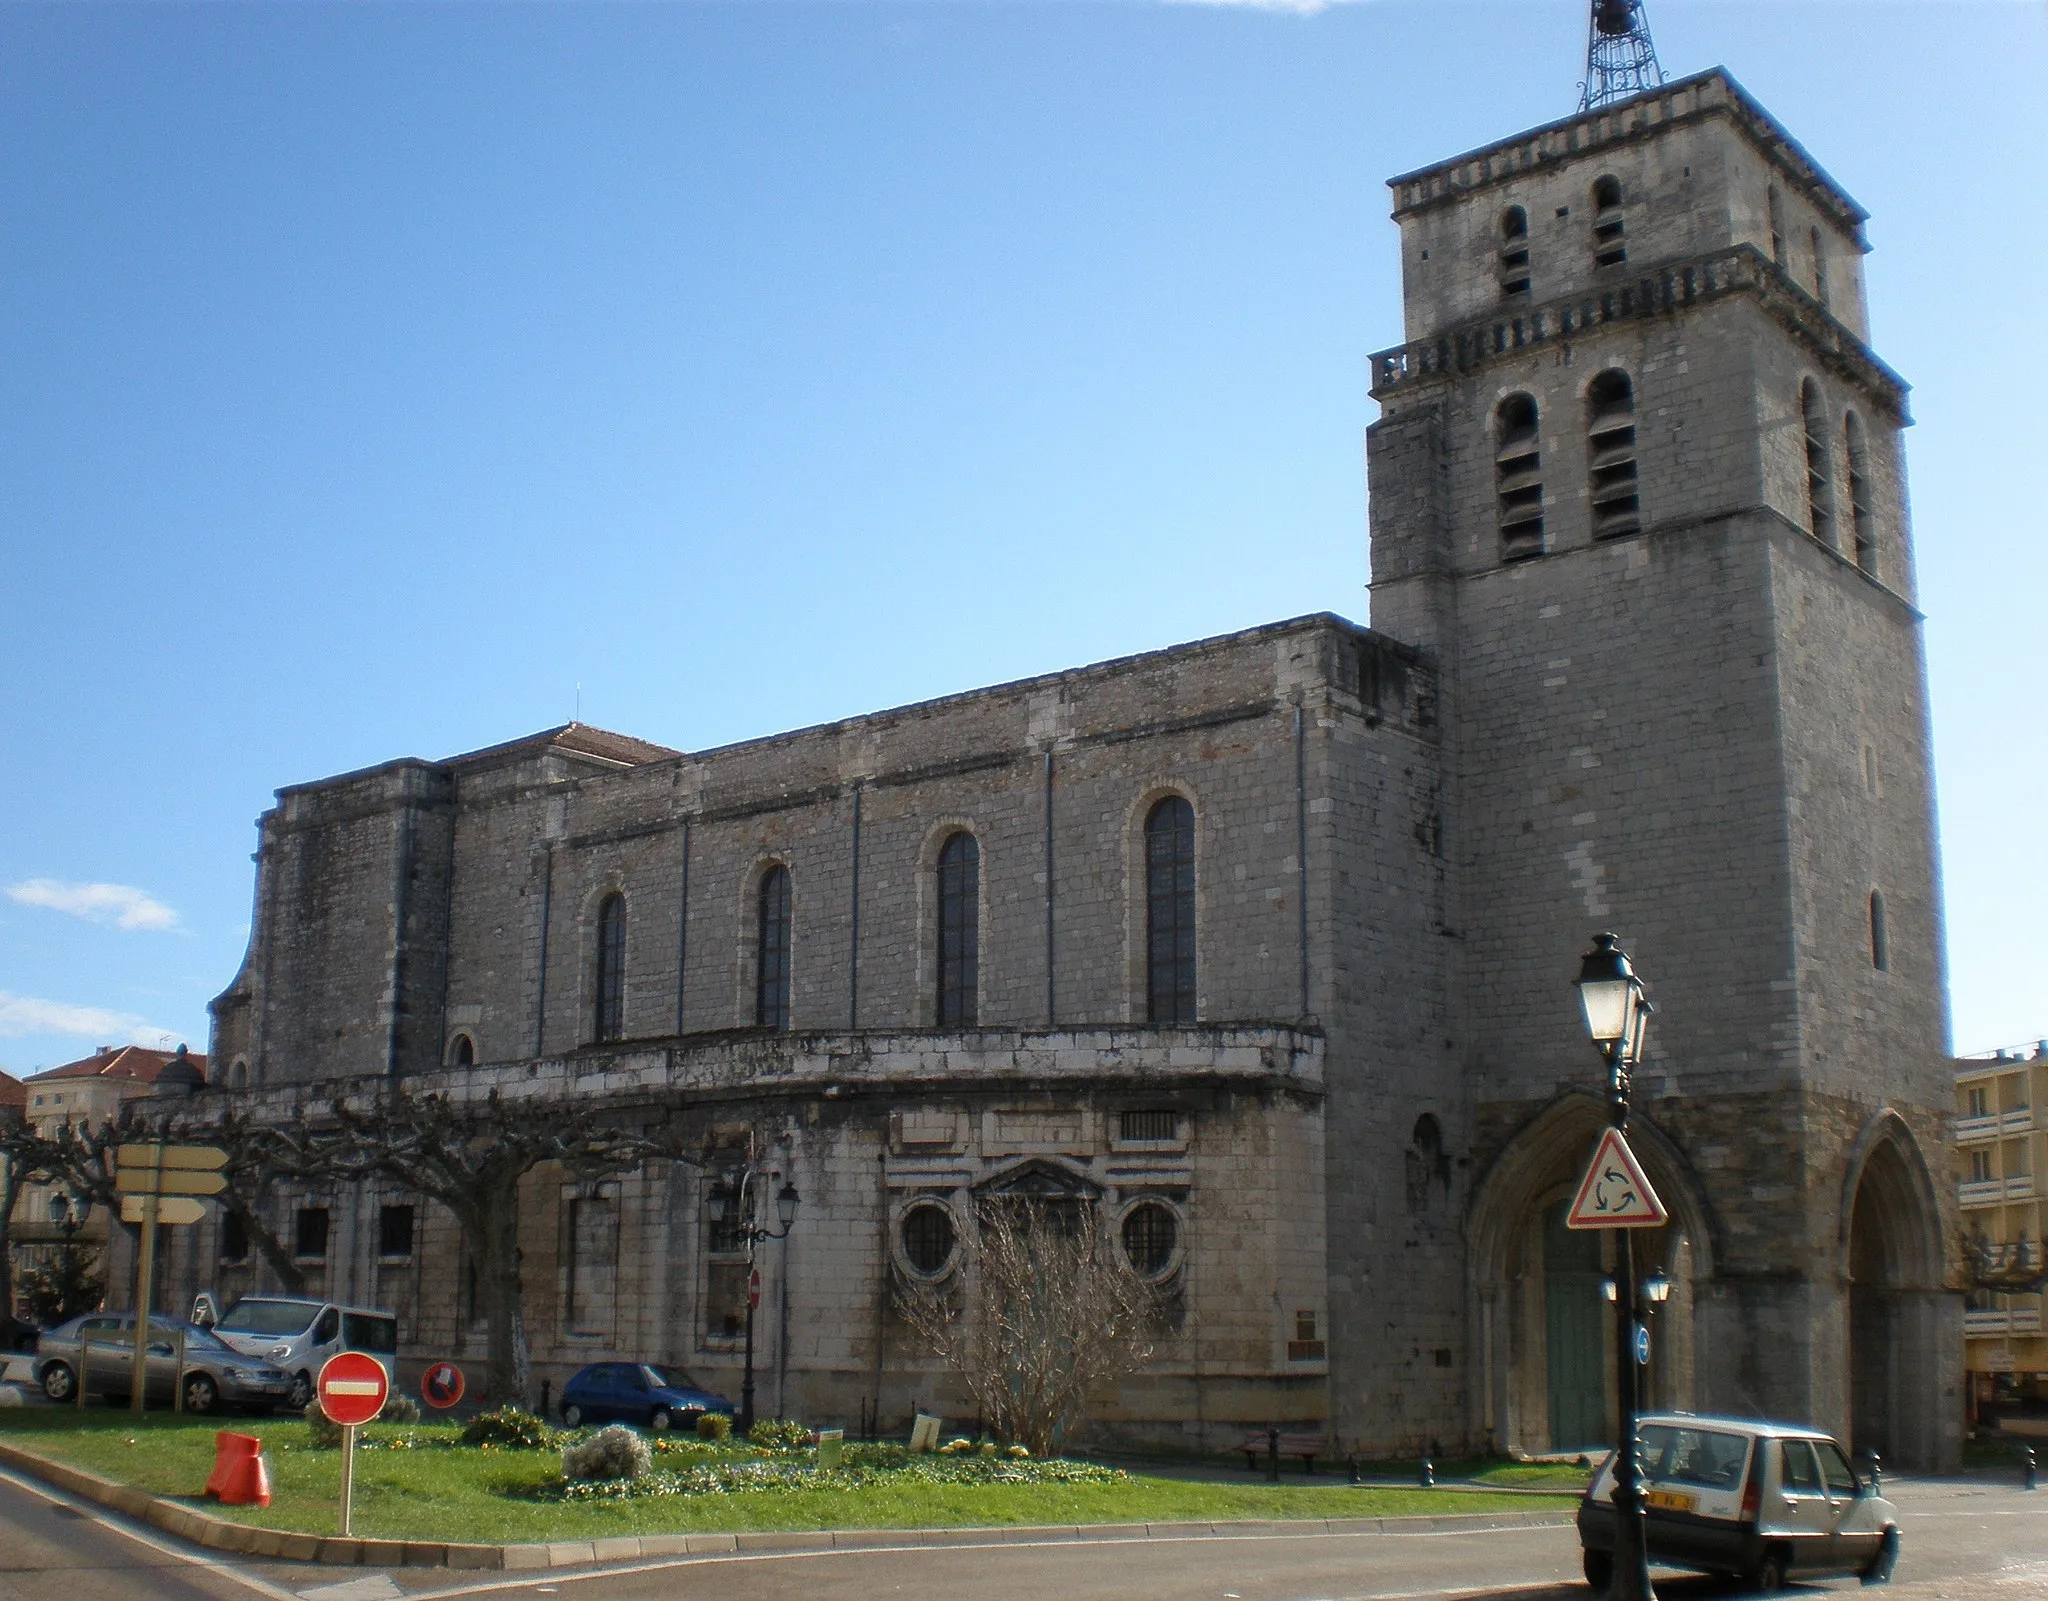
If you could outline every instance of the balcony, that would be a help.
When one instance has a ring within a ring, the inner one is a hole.
[[[1977,1336],[2005,1334],[2011,1330],[2012,1315],[2005,1311],[1981,1311],[1969,1310],[1964,1313],[1965,1336]]]
[[[2040,1332],[2042,1325],[2042,1313],[2037,1306],[2032,1308],[2014,1309],[2009,1313],[2011,1333],[2019,1334],[2034,1334]]]
[[[1956,1125],[1956,1137],[1959,1144],[1979,1144],[1993,1141],[1999,1136],[2000,1118],[1997,1113],[1959,1118]]]
[[[2022,1106],[2008,1110],[2001,1114],[1999,1122],[2001,1132],[2006,1135],[2011,1135],[2031,1132],[2034,1127],[2031,1106]]]
[[[2006,1181],[1995,1179],[1964,1181],[1958,1185],[1959,1204],[1965,1208],[1978,1208],[2001,1204],[2005,1198]]]
[[[2034,1194],[2034,1182],[2031,1174],[2022,1174],[2004,1179],[2004,1197],[2008,1200],[2029,1200]]]

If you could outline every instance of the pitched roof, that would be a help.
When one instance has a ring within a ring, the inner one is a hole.
[[[24,1082],[3,1070],[0,1070],[0,1108],[13,1107],[22,1108],[27,1106],[28,1094]]]
[[[92,1056],[31,1076],[30,1082],[61,1078],[100,1078],[152,1084],[176,1058],[177,1052],[129,1046],[102,1046]],[[201,1072],[205,1072],[207,1059],[203,1054],[188,1053],[188,1061]]]
[[[678,751],[639,739],[575,722],[571,722],[516,739],[449,758],[450,762],[464,762],[487,757],[499,757],[526,749],[548,746],[622,766],[633,766],[680,755]]]

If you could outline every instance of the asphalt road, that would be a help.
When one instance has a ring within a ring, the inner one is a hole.
[[[444,1570],[364,1570],[219,1559],[8,1471],[0,1470],[0,1601],[246,1600],[253,1595],[296,1601],[425,1601],[458,1597],[561,1595],[575,1601],[647,1601],[702,1597],[719,1601],[877,1601],[881,1597],[967,1595],[986,1601],[1447,1601],[1454,1597],[1512,1597],[1516,1601],[1587,1601],[1570,1528],[1380,1535],[1217,1536],[1184,1540],[1124,1539],[700,1558],[522,1575],[457,1575]],[[1920,1481],[1894,1486],[1905,1537],[1895,1596],[1933,1601],[2021,1601],[2048,1596],[2048,1496],[1979,1481]],[[1659,1593],[1673,1601],[1735,1595],[1725,1582],[1673,1575],[1659,1580]],[[1815,1600],[1856,1586],[1840,1582],[1795,1588]]]

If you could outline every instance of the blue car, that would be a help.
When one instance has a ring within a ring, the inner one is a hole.
[[[620,1420],[662,1433],[674,1427],[694,1428],[697,1416],[709,1412],[733,1416],[733,1403],[699,1387],[693,1377],[680,1368],[644,1363],[608,1362],[588,1365],[572,1376],[561,1392],[561,1417],[569,1427]]]

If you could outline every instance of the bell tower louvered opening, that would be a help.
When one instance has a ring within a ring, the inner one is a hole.
[[[1594,209],[1593,230],[1594,261],[1597,267],[1615,266],[1626,262],[1625,223],[1622,189],[1619,180],[1612,176],[1603,176],[1594,183],[1592,195]]]
[[[1870,469],[1867,440],[1860,418],[1853,411],[1845,417],[1849,493],[1855,560],[1858,567],[1875,578],[1878,570],[1875,523],[1871,503]]]
[[[1832,549],[1836,546],[1833,497],[1825,419],[1818,390],[1810,379],[1802,383],[1800,395],[1804,432],[1806,467],[1808,528],[1813,538]]]
[[[1527,295],[1531,290],[1531,263],[1528,218],[1524,208],[1515,206],[1507,209],[1502,215],[1500,224],[1502,239],[1499,256],[1499,278],[1503,296]]]
[[[1543,497],[1537,404],[1531,396],[1519,393],[1502,401],[1496,412],[1496,486],[1502,560],[1516,560],[1542,555],[1544,548]]]
[[[1641,522],[1633,384],[1626,373],[1611,369],[1597,376],[1588,390],[1589,479],[1594,538],[1611,538],[1640,532]]]

